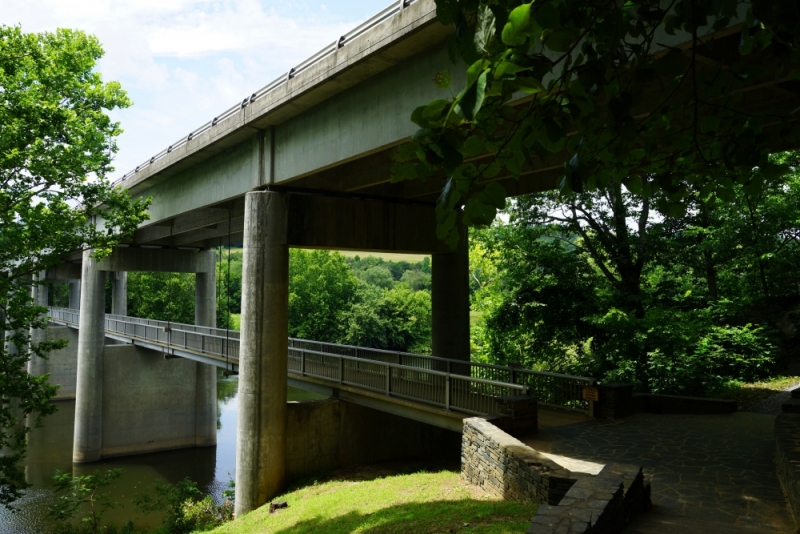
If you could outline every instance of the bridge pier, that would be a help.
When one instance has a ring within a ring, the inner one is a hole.
[[[111,281],[112,298],[111,309],[111,313],[115,315],[127,315],[127,272],[123,271],[109,273]]]
[[[48,287],[43,283],[46,278],[46,272],[42,271],[33,275],[32,296],[35,305],[47,307],[48,303]],[[46,369],[47,361],[32,353],[27,365],[28,373],[35,376],[40,376],[46,373]],[[46,340],[46,329],[31,329],[30,334],[31,345],[33,346]]]
[[[69,301],[68,306],[70,309],[79,310],[80,306],[81,280],[69,280]]]
[[[103,372],[105,300],[105,274],[99,268],[97,259],[91,257],[92,251],[83,251],[80,309],[80,325],[78,337],[75,421],[73,444],[73,462],[80,463],[96,461],[101,459],[102,444],[103,394]]]
[[[470,325],[468,233],[462,224],[459,242],[454,252],[433,252],[432,257],[431,301],[432,309],[432,354],[438,357],[470,361]]]
[[[242,321],[240,339],[239,409],[236,462],[235,511],[237,516],[244,515],[262,505],[281,490],[286,476],[287,403],[288,293],[287,196],[273,192],[251,192],[246,194],[245,204],[242,307]]]
[[[216,392],[216,366],[196,362],[195,404],[195,446],[208,446],[215,445],[217,441],[216,408],[217,397]],[[201,326],[216,327],[216,272],[213,268],[206,272],[196,273],[195,288],[195,324]],[[210,250],[199,253],[204,256],[203,263],[213,265],[215,260],[215,252]]]

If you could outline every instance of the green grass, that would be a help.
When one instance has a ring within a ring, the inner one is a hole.
[[[722,388],[708,393],[709,397],[737,400],[740,407],[765,399],[793,385],[800,383],[800,377],[794,377],[776,376],[763,381],[752,383],[747,383],[732,381]]]
[[[281,533],[392,533],[405,534],[428,533],[523,533],[528,527],[537,507],[491,498],[476,488],[463,483],[458,472],[440,471],[390,476],[368,480],[338,479],[304,486],[273,500],[287,500],[288,508],[269,514],[268,505],[213,531],[218,534]]]

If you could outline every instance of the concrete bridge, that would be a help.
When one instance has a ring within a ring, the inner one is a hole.
[[[72,283],[70,308],[79,309],[78,358],[74,462],[90,462],[102,456],[104,342],[107,336],[135,343],[151,343],[154,349],[183,357],[192,368],[192,384],[196,447],[215,443],[215,368],[222,360],[205,346],[190,348],[188,339],[199,333],[206,344],[215,326],[215,274],[212,247],[232,243],[244,244],[242,323],[236,363],[227,352],[225,364],[240,371],[236,496],[237,514],[253,510],[278,492],[286,479],[287,432],[286,381],[349,392],[343,384],[329,384],[347,373],[313,377],[314,368],[337,369],[324,358],[336,358],[327,351],[306,350],[299,370],[288,336],[288,252],[290,247],[432,254],[432,349],[439,362],[469,361],[468,259],[466,237],[455,251],[448,251],[436,237],[434,204],[445,177],[393,184],[390,175],[390,151],[410,137],[416,128],[408,118],[413,108],[441,96],[431,79],[449,66],[445,41],[450,29],[437,23],[433,0],[402,0],[258,91],[150,158],[117,183],[135,196],[152,196],[151,220],[109,257],[98,261],[87,250],[40,276]],[[196,324],[170,328],[167,342],[113,330],[133,323],[125,317],[126,271],[166,271],[196,273]],[[559,153],[549,161],[538,161],[518,179],[502,174],[495,178],[511,196],[554,188],[565,158]],[[800,103],[800,95],[790,79],[755,84],[744,91],[744,101],[761,111],[795,109]],[[375,373],[378,390],[400,373],[420,372],[441,380],[439,368],[412,371],[403,364],[340,357],[338,361],[383,367]],[[694,50],[708,68],[717,68],[722,46],[737,50],[741,26],[718,31],[714,58],[703,49]],[[689,52],[691,35],[660,36],[657,42]],[[113,279],[112,316],[105,317],[105,278]],[[452,68],[455,87],[463,82],[464,68]],[[466,381],[472,372],[452,373],[449,380]],[[389,394],[380,401],[398,405],[400,397]],[[31,361],[31,372],[41,373],[43,362]],[[185,335],[184,347],[177,347],[175,336]],[[513,379],[499,387],[514,389]],[[659,98],[657,87],[646,98]]]

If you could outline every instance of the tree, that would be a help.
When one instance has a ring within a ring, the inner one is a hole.
[[[431,341],[431,297],[428,291],[415,291],[403,285],[390,289],[385,289],[360,281],[356,297],[353,303],[341,316],[341,331],[338,343],[405,352],[430,353]]]
[[[105,83],[94,68],[103,51],[97,39],[82,32],[62,29],[52,33],[29,34],[16,27],[0,26],[0,205],[0,331],[5,335],[0,351],[0,445],[5,452],[0,458],[0,503],[9,506],[26,487],[23,474],[17,466],[25,451],[25,433],[57,408],[48,402],[56,392],[45,377],[29,376],[24,368],[31,355],[46,358],[50,351],[63,345],[63,341],[33,342],[29,331],[46,327],[45,308],[34,306],[31,297],[31,275],[60,262],[64,256],[91,248],[96,256],[108,255],[122,236],[130,234],[146,217],[147,200],[132,200],[126,192],[111,188],[106,178],[116,149],[115,138],[120,132],[119,124],[111,121],[105,112],[131,104],[118,82]]]
[[[101,522],[105,512],[121,504],[112,500],[109,493],[97,491],[111,485],[112,482],[122,476],[122,469],[112,469],[105,472],[96,471],[93,475],[76,476],[57,470],[53,478],[56,492],[63,493],[49,509],[49,515],[61,521],[71,521],[77,514],[79,520],[85,527],[84,531],[93,534],[100,534],[102,526]],[[65,528],[64,530],[68,532],[73,529]]]
[[[187,324],[194,324],[195,318],[195,274],[189,273],[131,272],[128,276],[129,304],[129,316],[138,317]]]
[[[358,272],[358,278],[369,284],[386,289],[393,287],[394,283],[394,278],[392,273],[389,268],[379,265]]]
[[[358,281],[340,253],[321,250],[309,251],[291,248],[289,268],[289,336],[328,342],[336,342],[341,322],[341,314],[350,307],[354,297]]]
[[[785,172],[785,166],[769,161],[769,152],[800,140],[800,124],[793,119],[794,105],[753,108],[743,94],[750,87],[800,77],[800,35],[794,30],[800,22],[800,6],[793,0],[631,0],[624,2],[590,2],[579,0],[538,0],[527,4],[516,0],[436,0],[438,20],[456,28],[448,44],[452,61],[461,58],[467,65],[464,86],[449,98],[439,98],[414,110],[410,119],[420,127],[410,142],[396,149],[393,180],[423,179],[439,171],[448,178],[437,204],[438,235],[452,245],[458,240],[457,219],[476,226],[489,224],[504,205],[506,192],[496,179],[514,177],[556,162],[563,164],[563,175],[557,185],[561,192],[625,187],[632,192],[656,200],[662,213],[681,215],[694,196],[705,202],[732,200],[737,183],[755,195],[765,179]],[[715,31],[741,23],[742,32],[723,38],[711,38]],[[434,82],[443,89],[450,87],[450,72],[440,72]],[[663,43],[692,43],[687,50]]]
[[[473,342],[479,356],[496,363],[519,362],[527,366],[634,382],[641,388],[676,393],[704,394],[729,379],[753,381],[764,376],[786,361],[796,361],[800,287],[795,265],[800,261],[800,211],[797,154],[790,153],[774,156],[781,164],[787,164],[791,173],[779,179],[767,180],[756,195],[743,186],[734,186],[734,200],[709,203],[695,199],[684,216],[672,217],[648,208],[650,201],[618,189],[568,194],[545,192],[516,199],[508,205],[508,223],[495,223],[491,228],[472,232],[471,269],[477,288],[472,300],[484,317],[473,331]]]

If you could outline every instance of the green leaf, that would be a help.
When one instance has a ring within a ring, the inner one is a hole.
[[[417,171],[415,163],[396,163],[391,168],[391,180],[394,182],[408,180],[413,180],[417,178]]]
[[[538,79],[530,76],[526,76],[524,77],[517,77],[515,80],[519,88],[519,90],[528,94],[534,94],[545,91],[545,88]]]
[[[484,203],[481,199],[479,195],[470,198],[467,201],[464,208],[464,218],[466,223],[471,226],[487,226],[494,220],[497,211],[495,207]]]
[[[462,154],[466,157],[474,157],[485,153],[487,150],[485,141],[480,136],[473,135],[465,141],[461,149]]]
[[[457,103],[453,110],[467,120],[474,120],[483,103],[488,75],[488,70],[483,70],[478,77],[476,81],[472,84],[457,98]]]
[[[422,116],[429,121],[434,122],[438,121],[443,118],[449,110],[452,104],[451,100],[441,99],[437,99],[425,106],[422,112]]]
[[[422,128],[426,128],[430,127],[430,121],[425,117],[424,113],[427,107],[428,106],[420,106],[415,108],[410,117],[412,122],[413,122]]]
[[[552,2],[539,2],[539,8],[538,6],[533,16],[537,24],[544,30],[553,29],[560,26],[560,15],[558,10]]]
[[[556,52],[568,52],[572,47],[577,37],[574,31],[568,28],[558,28],[547,33],[544,42],[547,47]]]
[[[530,31],[531,4],[522,4],[510,12],[508,21],[505,26],[502,33],[502,41],[509,46],[518,46],[524,44]]]
[[[506,190],[498,182],[489,182],[481,193],[481,201],[498,209],[505,209]]]
[[[712,133],[716,132],[720,124],[720,120],[716,117],[711,116],[707,116],[701,118],[698,122],[699,128],[702,133]]]
[[[511,77],[522,71],[527,68],[511,61],[501,61],[495,70],[494,77],[498,79],[506,77]]]
[[[495,36],[495,18],[493,13],[486,4],[478,8],[478,19],[475,32],[474,41],[476,50],[481,53],[488,54],[494,42]]]
[[[635,175],[637,176],[631,176],[622,183],[631,193],[636,194],[642,194],[642,180],[641,176]]]

